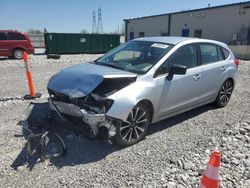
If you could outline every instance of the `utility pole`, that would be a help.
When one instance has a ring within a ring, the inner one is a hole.
[[[93,18],[92,29],[92,33],[97,33],[96,19],[96,14],[94,9],[93,14]]]
[[[103,29],[102,20],[102,16],[101,9],[99,6],[98,11],[98,22],[97,33],[103,33]]]

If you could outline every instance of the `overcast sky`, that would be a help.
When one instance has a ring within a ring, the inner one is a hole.
[[[113,32],[123,23],[123,19],[145,16],[172,12],[207,7],[209,3],[212,6],[235,3],[245,1],[231,0],[0,0],[0,29],[16,29],[22,31],[26,31],[29,29],[38,29],[42,30],[45,26],[49,32],[80,32],[83,28],[90,32],[92,29],[92,13],[94,9],[97,11],[98,7],[102,7],[102,13],[103,27],[105,32]]]

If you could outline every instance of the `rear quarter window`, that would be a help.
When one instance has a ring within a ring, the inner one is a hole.
[[[222,49],[224,56],[224,58],[227,59],[229,57],[230,53],[227,49],[223,48]]]
[[[8,33],[9,39],[12,40],[26,40],[25,36],[20,33]]]
[[[225,59],[224,56],[223,52],[221,48],[222,47],[217,46],[218,60],[219,61],[221,61]]]

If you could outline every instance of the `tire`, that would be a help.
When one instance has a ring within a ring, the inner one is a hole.
[[[49,59],[60,59],[60,55],[58,54],[48,54],[47,57]]]
[[[150,112],[148,108],[144,105],[142,104],[137,104],[130,113],[127,119],[127,122],[123,122],[116,125],[116,133],[114,137],[115,142],[120,146],[125,147],[130,146],[142,140],[146,135],[148,127],[150,123]]]
[[[233,81],[231,79],[227,79],[222,85],[216,99],[214,103],[217,107],[221,108],[226,106],[228,103],[230,99],[234,88]]]
[[[13,58],[16,59],[23,59],[24,50],[20,48],[16,48],[16,50],[15,48],[12,54]]]
[[[40,149],[41,157],[43,160],[47,159],[51,159],[65,156],[67,150],[66,149],[65,143],[61,137],[58,134],[54,133],[48,132],[44,134],[43,134],[41,138],[40,139]]]

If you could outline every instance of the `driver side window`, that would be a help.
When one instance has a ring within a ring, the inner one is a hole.
[[[190,44],[183,46],[176,50],[161,66],[157,71],[157,75],[160,75],[165,74],[169,72],[171,66],[175,64],[178,65],[183,65],[187,67],[188,68],[196,67],[198,65],[198,61],[197,48],[196,44]]]

